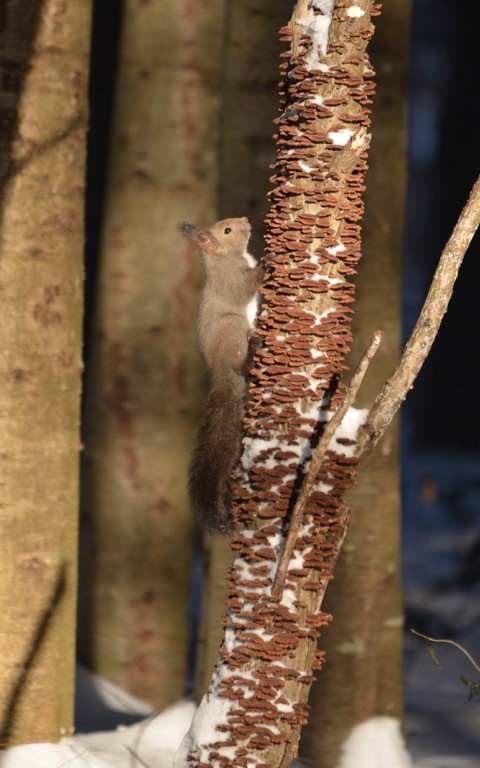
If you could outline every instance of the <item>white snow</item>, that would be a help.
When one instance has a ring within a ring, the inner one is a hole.
[[[209,757],[209,747],[214,743],[224,741],[229,737],[218,730],[218,725],[227,724],[227,715],[234,703],[229,699],[213,695],[208,692],[203,698],[195,713],[189,729],[183,739],[179,748],[174,757],[173,768],[180,768],[187,765],[187,757],[195,746],[195,755],[200,762],[206,762]],[[231,757],[231,747],[218,747],[218,753],[227,758]]]
[[[464,657],[451,647],[441,649],[447,660],[440,671],[433,664],[422,646],[417,644],[418,652],[411,674],[422,679],[419,711],[407,716],[407,725],[417,757],[413,763],[407,753],[398,720],[388,717],[375,717],[355,727],[344,742],[338,768],[414,768],[473,768],[478,768],[478,756],[470,750],[480,728],[479,709],[475,702],[465,704],[465,689],[458,683],[458,675],[466,670],[462,667]],[[62,739],[58,744],[46,743],[17,746],[0,753],[0,768],[131,768],[145,765],[149,768],[172,768],[174,755],[189,728],[196,710],[194,703],[183,699],[160,714],[151,716],[130,727],[121,726],[114,730],[79,735]],[[81,697],[78,703],[80,709],[87,709],[89,717],[93,715],[99,729],[114,713],[126,712],[142,716],[150,705],[83,671],[80,681]],[[94,691],[109,706],[102,713],[92,705]],[[286,589],[281,603],[293,609],[294,592]],[[279,708],[287,712],[290,705],[279,703]],[[471,640],[468,647],[475,647],[475,640]],[[89,696],[86,683],[91,683]],[[132,752],[139,757],[135,761]]]
[[[315,282],[322,281],[326,282],[329,286],[335,285],[339,285],[345,281],[338,278],[329,276],[330,275],[317,273],[311,277],[311,280]]]
[[[323,14],[327,15],[332,13],[333,7],[333,0],[312,0],[312,7],[317,10],[320,10]]]
[[[395,718],[378,716],[370,719],[356,726],[351,732],[342,746],[342,750],[338,768],[412,768],[412,762],[407,752],[401,731],[400,722]]]
[[[365,15],[365,10],[358,6],[351,6],[347,11],[347,16],[348,16],[352,18],[359,18]]]
[[[0,757],[0,768],[62,768],[68,765],[74,768],[132,768],[132,753],[137,754],[140,760],[151,768],[171,768],[174,755],[183,737],[188,730],[195,711],[195,705],[190,701],[184,700],[166,709],[162,714],[154,715],[130,727],[119,727],[115,730],[81,735],[62,739],[58,744],[44,743],[18,746],[5,751]],[[117,689],[124,698],[128,696]]]
[[[310,166],[306,163],[304,161],[300,160],[298,163],[299,167],[306,172],[309,173],[313,172],[315,169],[315,168]]]
[[[353,457],[355,446],[344,445],[338,442],[339,439],[343,439],[355,440],[359,428],[366,420],[369,410],[367,409],[358,409],[351,406],[347,412],[342,422],[336,431],[329,445],[329,450],[333,451],[339,454],[343,454],[348,457]]]
[[[333,143],[339,146],[345,146],[354,134],[354,130],[344,128],[336,131],[329,131],[328,136],[332,141]]]
[[[341,243],[337,245],[327,248],[326,249],[327,252],[332,255],[336,255],[337,253],[342,252],[346,250],[344,245],[345,244]]]
[[[326,55],[328,46],[328,38],[334,4],[333,0],[313,0],[303,20],[299,22],[301,24],[303,33],[307,35],[311,38],[311,48],[305,59],[305,62],[308,69],[315,69],[328,70],[327,66],[321,62],[321,57]],[[319,10],[321,14],[315,14],[313,10]]]

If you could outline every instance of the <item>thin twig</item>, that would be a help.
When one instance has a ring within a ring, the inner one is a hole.
[[[158,711],[153,711],[146,719],[140,723],[131,748],[127,746],[127,748],[130,753],[130,768],[135,768],[136,761],[144,765],[138,754],[141,742],[146,730],[151,724],[160,714]]]
[[[327,422],[323,433],[313,452],[308,470],[303,480],[298,498],[291,515],[289,527],[272,588],[272,596],[279,599],[282,593],[288,568],[301,525],[304,509],[307,502],[332,438],[355,399],[371,360],[379,347],[383,335],[381,331],[376,330],[354,373],[343,400],[329,422]]]
[[[56,767],[59,768],[63,768],[68,765],[81,758],[86,754],[89,752],[89,748],[85,748],[78,754],[69,759]]]
[[[430,350],[448,306],[458,272],[468,247],[480,223],[480,176],[472,189],[469,198],[443,251],[424,304],[415,327],[404,351],[397,369],[386,383],[373,405],[365,423],[360,430],[356,454],[359,458],[372,450],[384,433],[411,388]]]
[[[461,651],[465,655],[476,670],[480,673],[480,668],[477,664],[473,658],[465,648],[458,643],[452,640],[448,639],[439,639],[430,637],[423,634],[413,629],[409,630],[415,635],[420,637],[430,642],[439,643],[444,643],[452,645]]]
[[[129,746],[125,746],[125,748],[129,753],[131,757],[132,758],[140,764],[144,768],[151,768],[133,749],[133,748]]]

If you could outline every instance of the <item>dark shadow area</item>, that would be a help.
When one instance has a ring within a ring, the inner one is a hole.
[[[0,744],[4,746],[9,744],[14,726],[17,708],[22,696],[23,690],[28,682],[29,676],[38,654],[47,635],[51,621],[65,593],[66,581],[66,567],[64,563],[59,569],[51,596],[39,620],[25,658],[21,664],[17,678],[13,686],[6,705],[3,720],[0,724]]]
[[[15,3],[0,2],[0,227],[3,220],[4,199],[6,185],[19,169],[12,155],[12,147],[18,136],[19,120],[19,109],[24,83],[30,69],[30,64],[44,0],[19,0]]]
[[[87,150],[86,207],[85,213],[86,225],[86,248],[85,253],[86,275],[85,284],[84,359],[88,361],[96,281],[96,274],[100,245],[104,197],[108,166],[108,149],[113,112],[115,80],[121,20],[122,0],[113,0],[108,3],[93,3],[93,10],[89,94],[90,117]],[[92,666],[91,637],[92,619],[90,605],[94,578],[95,546],[93,531],[84,492],[81,488],[80,520],[79,594],[77,644],[79,660],[87,667]],[[82,455],[82,466],[88,460]]]
[[[113,114],[115,81],[121,23],[122,0],[110,0],[110,3],[93,3],[93,9],[89,90],[89,128],[87,148],[86,201],[85,220],[86,234],[85,339],[88,353],[88,347],[96,283],[96,269],[100,244],[105,188],[108,166],[110,134]]]
[[[477,516],[480,505],[480,401],[478,397],[479,357],[476,351],[480,329],[477,288],[480,277],[480,236],[477,232],[462,265],[448,311],[431,352],[404,407],[402,417],[403,509],[403,568],[406,607],[405,666],[405,692],[407,719],[414,717],[414,724],[408,726],[414,759],[422,757],[422,739],[428,741],[428,731],[434,731],[438,751],[447,757],[478,754],[478,734],[468,724],[471,704],[464,708],[468,692],[458,680],[457,660],[455,654],[437,671],[421,643],[407,632],[411,628],[435,637],[445,637],[462,643],[474,654],[480,640],[480,529]],[[474,0],[459,0],[454,9],[446,0],[414,0],[411,30],[409,123],[409,180],[407,202],[404,281],[404,334],[409,336],[441,252],[480,171],[478,76],[477,58],[480,5]],[[442,717],[447,725],[440,741],[436,737],[443,728]]]
[[[461,571],[462,552],[474,546],[468,541],[478,527],[475,520],[480,502],[480,402],[477,383],[480,372],[480,360],[476,350],[480,327],[476,286],[480,279],[480,236],[477,232],[462,265],[449,308],[431,352],[403,409],[403,433],[404,561],[407,586],[423,579],[439,589]],[[474,59],[477,25],[480,20],[480,6],[472,0],[461,0],[452,16],[446,0],[437,0],[434,14],[430,0],[416,0],[413,5],[410,63],[409,142],[409,179],[407,203],[404,285],[404,332],[408,335],[415,321],[440,255],[480,170],[480,146],[477,139],[480,105],[476,92],[477,75]],[[448,531],[459,540],[457,556],[440,556],[435,538]],[[428,631],[428,611],[425,605],[421,621],[417,606],[412,617]],[[412,608],[407,599],[407,624]],[[454,570],[448,573],[447,561]]]
[[[144,719],[152,711],[145,707],[143,711],[135,710],[127,695],[120,692],[104,681],[99,681],[80,666],[77,665],[75,687],[75,728],[78,733],[91,733],[100,731],[114,730],[119,726],[130,726]]]
[[[480,5],[473,0],[461,0],[451,15],[447,0],[436,0],[434,13],[429,0],[417,0],[413,4],[410,68],[409,175],[405,264],[405,331],[409,332],[442,250],[452,231],[459,214],[480,171],[480,145],[478,141],[478,126],[480,118],[480,103],[476,95],[478,66],[475,62],[480,20]],[[461,269],[450,306],[430,355],[406,404],[407,419],[410,423],[410,439],[416,448],[440,448],[474,450],[480,449],[480,400],[478,396],[478,378],[480,374],[480,359],[475,349],[480,327],[476,286],[480,279],[480,261],[476,255],[480,247],[480,233],[476,234]]]
[[[283,524],[283,533],[286,534],[290,526],[290,521],[307,473],[309,466],[306,462],[317,447],[324,433],[327,421],[318,420],[310,438],[308,452],[301,456],[296,477],[293,485],[288,507]],[[325,389],[322,406],[318,409],[320,414],[330,411],[331,404],[338,392],[340,381],[340,374],[334,373],[331,378],[327,389]],[[343,396],[344,395],[340,395],[340,403]],[[335,501],[332,501],[333,505],[335,509]],[[337,511],[341,510],[339,506]]]

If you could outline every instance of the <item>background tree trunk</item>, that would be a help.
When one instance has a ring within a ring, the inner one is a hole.
[[[79,428],[83,259],[83,208],[90,3],[16,1],[5,3],[0,14],[2,132],[0,154],[1,180],[1,211],[0,280],[3,298],[0,328],[0,410],[2,442],[1,466],[0,551],[2,578],[0,594],[0,725],[2,745],[55,740],[72,729],[76,592]]]
[[[207,4],[159,0],[148,3],[126,0],[120,47],[102,249],[86,399],[85,534],[82,558],[85,600],[81,615],[88,634],[81,637],[82,656],[99,673],[161,708],[184,694],[188,635],[187,623],[193,524],[186,496],[186,467],[193,440],[195,416],[203,396],[203,374],[193,338],[200,269],[196,256],[176,233],[176,223],[183,218],[208,223],[214,219],[218,124],[218,92],[223,4],[220,0]]]
[[[273,120],[278,111],[277,83],[279,78],[278,63],[281,46],[278,40],[278,30],[290,17],[292,4],[290,0],[269,0],[260,4],[254,0],[233,0],[229,3],[226,22],[222,90],[222,114],[220,144],[219,197],[219,218],[247,215],[252,224],[251,252],[258,256],[262,254],[264,221],[268,204],[267,193],[271,171],[269,167],[274,159]],[[222,615],[225,610],[227,591],[226,572],[234,560],[229,541],[219,538],[206,537],[205,552],[204,586],[202,600],[202,613],[196,672],[196,695],[200,700],[209,684],[223,634]]]
[[[324,608],[335,617],[321,641],[326,653],[326,664],[312,689],[309,702],[313,706],[309,722],[302,734],[301,753],[314,767],[333,768],[337,765],[342,743],[354,726],[373,716],[382,715],[402,718],[402,643],[403,611],[399,581],[400,553],[398,420],[394,421],[376,451],[362,466],[357,485],[348,492],[347,501],[353,512],[345,544],[335,570],[335,578],[327,592]],[[373,106],[371,147],[365,199],[365,221],[363,231],[363,254],[356,281],[356,295],[351,361],[356,361],[365,348],[374,329],[383,329],[385,333],[380,349],[361,389],[358,407],[370,406],[398,361],[401,333],[401,271],[406,173],[405,103],[409,5],[401,0],[395,0],[384,7],[371,48],[378,84]]]

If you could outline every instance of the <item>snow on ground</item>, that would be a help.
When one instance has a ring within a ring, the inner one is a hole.
[[[345,742],[338,768],[478,768],[477,748],[480,744],[480,710],[475,701],[465,705],[466,691],[454,673],[467,672],[453,647],[437,650],[443,666],[441,671],[436,668],[423,650],[416,655],[413,672],[416,677],[419,698],[417,710],[407,716],[407,729],[414,759],[410,758],[404,743],[399,722],[390,717],[376,717],[356,727]],[[149,705],[82,670],[79,675],[78,718],[87,730],[104,727],[104,723],[138,721],[132,725],[121,724],[115,729],[83,733],[62,739],[59,744],[32,744],[11,748],[0,756],[1,768],[109,768],[171,768],[174,755],[190,725],[195,709],[194,704],[188,700],[181,701],[159,714],[152,712]],[[432,712],[432,700],[436,696],[437,703]]]
[[[63,768],[68,765],[74,768],[139,768],[143,766],[150,768],[171,768],[174,755],[189,727],[195,710],[194,704],[187,700],[181,701],[159,714],[153,713],[148,705],[130,696],[114,686],[82,671],[81,676],[84,689],[88,688],[88,697],[83,703],[94,708],[81,712],[81,719],[86,723],[98,717],[100,725],[103,719],[122,721],[125,715],[138,720],[133,726],[119,725],[116,729],[82,734],[62,739],[59,744],[34,744],[15,747],[8,750],[0,756],[0,768]],[[140,720],[146,709],[152,713]],[[99,696],[94,695],[95,686]]]
[[[398,720],[390,717],[374,717],[355,727],[350,734],[343,745],[338,768],[412,768],[412,762],[406,749],[401,730],[401,725]]]
[[[116,730],[89,734],[80,734],[74,737],[62,739],[59,744],[39,744],[25,745],[13,748],[4,753],[0,760],[1,768],[62,768],[66,765],[81,768],[171,768],[173,757],[190,724],[194,711],[192,702],[184,700],[169,708],[159,715],[154,714],[134,726],[119,726]],[[356,727],[345,744],[339,768],[411,768],[412,764],[405,749],[398,721],[385,717],[378,717]],[[303,764],[297,762],[298,768]]]
[[[476,700],[466,703],[468,691],[459,681],[459,674],[465,674],[469,680],[475,677],[465,658],[452,646],[435,647],[442,668],[436,668],[418,639],[412,637],[406,678],[415,678],[415,703],[407,715],[407,738],[412,760],[406,750],[398,721],[387,717],[376,717],[356,727],[345,742],[338,768],[478,768],[480,749],[480,703]],[[148,704],[80,669],[77,679],[77,721],[87,731],[61,740],[59,744],[32,744],[12,748],[0,754],[0,768],[135,768],[171,768],[174,755],[189,727],[196,707],[190,700],[182,700],[159,714],[153,712]],[[473,638],[467,638],[467,643],[472,649]]]

